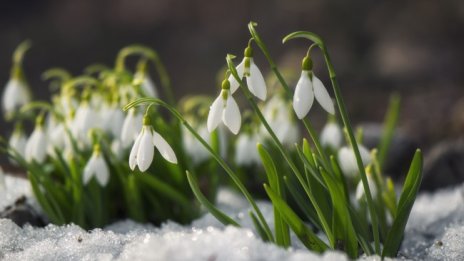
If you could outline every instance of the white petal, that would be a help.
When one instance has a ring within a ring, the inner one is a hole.
[[[367,177],[369,189],[371,193],[371,196],[375,199],[377,196],[377,187],[375,182],[373,178],[368,173]],[[362,181],[363,180],[360,180],[357,186],[356,191],[356,199],[359,200],[365,195],[364,187]]]
[[[130,109],[124,120],[124,121],[121,133],[121,141],[124,148],[126,148],[132,143],[134,139],[136,134],[141,128],[134,129],[136,128],[137,120],[136,113],[134,109]]]
[[[358,144],[358,148],[361,156],[362,162],[363,160],[363,165],[366,166],[371,163],[372,160],[371,155],[368,149],[362,145],[360,144]]]
[[[38,163],[43,163],[45,160],[47,153],[47,138],[46,133],[42,130],[44,129],[40,128],[36,144],[33,152],[35,156],[34,157]]]
[[[335,110],[333,102],[329,94],[321,81],[313,74],[312,83],[313,83],[314,93],[316,99],[323,108],[329,113],[333,115],[335,114]]]
[[[221,93],[216,99],[211,106],[210,109],[208,116],[207,123],[207,127],[209,132],[211,132],[215,130],[221,121],[222,113],[224,109],[224,101],[222,97],[222,90]],[[231,95],[230,92],[229,95]]]
[[[154,83],[150,77],[149,75],[145,75],[145,76],[142,83],[142,89],[145,94],[150,97],[157,98],[158,96],[158,95],[155,84]]]
[[[106,186],[109,180],[109,170],[107,165],[103,157],[100,155],[97,159],[95,175],[97,180],[102,187]]]
[[[238,89],[239,85],[239,83],[232,74],[231,74],[228,79],[230,83],[230,89],[231,93],[233,93]],[[242,80],[244,73],[244,58],[236,67],[237,73]]]
[[[321,144],[326,147],[330,147],[333,149],[337,149],[341,146],[343,135],[342,131],[338,124],[333,122],[328,122],[324,127],[321,133],[320,140]]]
[[[228,127],[233,134],[237,134],[239,132],[241,124],[241,115],[237,104],[231,94],[229,94],[226,105],[223,112],[223,120],[224,124]]]
[[[9,146],[16,150],[19,155],[23,157],[25,157],[25,153],[27,141],[26,137],[21,133],[18,133],[14,132],[9,141]]]
[[[30,94],[27,87],[24,82],[14,79],[10,79],[7,84],[3,93],[2,101],[3,109],[7,114],[11,113],[17,108],[29,102],[30,100]]]
[[[139,170],[143,172],[147,170],[151,164],[153,160],[154,153],[153,138],[153,131],[150,126],[145,126],[142,128],[144,128],[140,142],[136,159]]]
[[[134,170],[137,164],[137,156],[139,149],[141,138],[142,138],[143,130],[142,130],[136,139],[134,144],[131,150],[129,157],[129,165],[132,171],[133,170]]]
[[[347,147],[342,147],[338,152],[338,159],[340,167],[343,173],[348,177],[354,178],[356,174],[359,171],[357,165],[356,159],[354,153],[352,149]]]
[[[92,155],[92,156],[87,163],[84,169],[83,178],[83,185],[88,184],[88,183],[93,175],[95,174],[96,170],[96,159],[95,155]]]
[[[296,114],[299,119],[301,119],[305,117],[309,111],[313,103],[314,99],[313,87],[310,79],[309,78],[308,71],[303,71],[296,86],[294,95],[293,100],[293,107]]]
[[[264,101],[266,98],[267,94],[267,90],[266,86],[265,81],[262,74],[259,69],[251,59],[250,64],[250,75],[247,79],[247,84],[251,93],[260,99]]]
[[[175,154],[172,148],[171,147],[162,136],[155,131],[154,130],[153,137],[153,143],[163,157],[164,158],[168,161],[172,163],[177,164],[177,159]]]

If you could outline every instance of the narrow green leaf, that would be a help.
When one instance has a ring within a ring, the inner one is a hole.
[[[336,179],[327,173],[321,167],[320,169],[322,177],[323,177],[327,185],[331,199],[332,199],[334,224],[333,225],[334,236],[336,237],[336,241],[341,245],[346,252],[352,259],[358,257],[358,241],[356,232],[353,226],[349,209],[349,206],[341,185]]]
[[[385,163],[392,140],[395,128],[399,117],[400,105],[400,96],[397,94],[393,94],[390,98],[389,104],[383,125],[382,135],[378,149],[379,150],[378,159],[381,170],[384,170]]]
[[[231,225],[235,226],[240,227],[240,226],[237,222],[214,206],[213,204],[208,201],[201,191],[198,185],[198,181],[197,181],[195,176],[193,175],[188,171],[186,171],[187,178],[191,188],[194,194],[201,204],[215,217],[222,223],[225,225]]]
[[[283,194],[283,187],[281,183],[281,177],[278,176],[276,168],[271,156],[262,144],[257,145],[258,152],[260,156],[271,187],[280,197],[285,198]],[[290,238],[288,225],[283,221],[279,211],[274,207],[274,212],[275,234],[275,238],[277,245],[288,247],[290,244]]]
[[[305,246],[309,249],[318,252],[322,252],[329,248],[324,242],[315,235],[313,231],[311,231],[291,208],[287,204],[282,198],[278,196],[276,192],[271,189],[268,185],[264,184],[264,187],[268,195],[273,203],[291,228]]]
[[[409,215],[412,208],[421,184],[423,160],[421,151],[417,150],[414,156],[401,193],[397,210],[397,215],[393,222],[392,226],[385,241],[382,256],[395,257],[401,244]]]
[[[264,228],[263,228],[255,214],[251,211],[249,211],[249,214],[256,229],[261,238],[266,242],[270,241],[270,240],[267,235]]]

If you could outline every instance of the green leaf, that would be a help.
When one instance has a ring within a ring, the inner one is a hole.
[[[333,177],[326,172],[320,166],[320,171],[327,185],[332,202],[333,208],[333,229],[335,238],[338,243],[348,255],[349,257],[354,258],[358,257],[358,242],[357,235],[352,223],[348,202],[343,191],[342,185]]]
[[[256,229],[261,238],[266,242],[270,241],[270,240],[266,233],[264,228],[263,227],[260,223],[258,219],[255,214],[251,211],[249,211],[249,214]]]
[[[211,203],[208,200],[203,194],[200,189],[198,185],[198,182],[195,176],[193,175],[188,171],[186,171],[187,178],[191,188],[194,194],[201,204],[215,217],[222,223],[225,225],[231,225],[239,227],[241,226],[234,220],[230,217],[228,216],[217,208]]]
[[[386,157],[387,157],[388,153],[392,140],[395,128],[398,120],[400,108],[400,96],[397,94],[393,94],[390,98],[388,109],[385,118],[384,123],[384,127],[382,133],[382,135],[378,149],[379,149],[378,159],[381,170],[384,170]]]
[[[271,187],[280,197],[285,198],[283,194],[283,190],[284,188],[281,183],[281,177],[278,176],[276,168],[271,156],[262,144],[257,145],[258,152],[260,156]],[[281,216],[279,211],[274,207],[274,212],[275,234],[277,246],[278,245],[286,247],[290,246],[290,238],[288,225],[284,221]]]
[[[421,151],[417,150],[414,156],[408,173],[404,185],[399,201],[397,211],[397,215],[388,234],[387,238],[384,244],[384,248],[382,253],[382,257],[388,256],[389,257],[395,257],[401,244],[407,222],[421,183],[422,177],[422,172],[423,160]]]
[[[271,189],[268,185],[264,184],[264,187],[273,204],[278,210],[287,223],[292,229],[297,236],[305,246],[309,249],[320,253],[328,249],[329,247],[310,230],[298,216],[287,204],[282,198],[278,196],[276,192]]]

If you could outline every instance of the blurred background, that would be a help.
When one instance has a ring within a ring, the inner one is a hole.
[[[169,72],[178,98],[187,93],[216,94],[219,88],[216,75],[225,63],[225,55],[230,52],[241,57],[249,37],[247,23],[251,20],[258,22],[258,30],[278,65],[298,72],[301,60],[308,46],[308,42],[296,40],[282,46],[281,40],[286,34],[298,30],[312,31],[322,36],[328,46],[350,114],[355,123],[382,121],[390,93],[397,91],[402,97],[400,129],[409,142],[426,150],[438,142],[461,137],[464,129],[464,0],[411,0],[407,1],[365,0],[354,1],[330,0],[296,1],[256,0],[215,1],[195,0],[51,0],[45,1],[18,0],[3,1],[0,11],[0,84],[8,81],[13,49],[24,39],[31,39],[34,45],[25,58],[25,71],[36,99],[46,99],[48,95],[48,84],[41,81],[40,76],[44,70],[57,66],[66,68],[75,75],[81,74],[84,67],[96,62],[112,65],[119,49],[129,44],[140,43],[157,49]],[[315,72],[330,87],[326,71],[320,56],[315,55]],[[269,67],[256,47],[255,57],[263,73],[269,72]],[[320,108],[311,110],[319,127],[324,123]],[[0,121],[1,135],[9,135],[12,127]]]

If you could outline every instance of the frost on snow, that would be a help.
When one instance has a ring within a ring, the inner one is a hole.
[[[44,228],[37,228],[27,225],[21,228],[8,219],[0,219],[0,259],[11,260],[349,260],[342,252],[329,251],[322,255],[311,252],[303,248],[295,238],[293,248],[286,250],[260,240],[251,229],[252,225],[248,215],[248,207],[245,201],[231,191],[221,190],[218,201],[221,209],[240,221],[245,228],[225,227],[208,214],[188,226],[184,226],[168,221],[159,228],[145,224],[139,224],[129,220],[119,222],[102,229],[86,231],[75,225],[58,226],[50,225]],[[399,254],[400,259],[427,260],[464,260],[464,209],[462,187],[444,190],[433,194],[421,194],[417,200],[408,223],[404,242]],[[15,198],[22,195],[31,196],[27,181],[6,176],[6,189],[0,190],[0,210],[14,202]],[[258,203],[268,220],[272,221],[272,206],[266,202]],[[380,257],[362,257],[361,260],[380,260]]]

